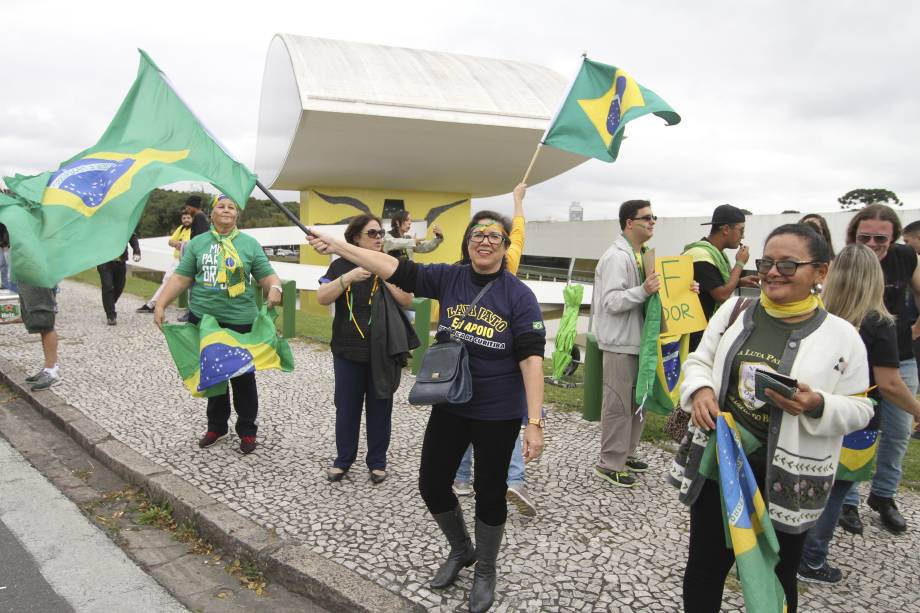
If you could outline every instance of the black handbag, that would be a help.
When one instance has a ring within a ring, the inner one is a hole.
[[[473,392],[472,378],[469,370],[468,355],[464,342],[456,337],[453,332],[448,335],[437,334],[438,342],[430,347],[423,358],[414,384],[409,393],[409,403],[418,406],[441,404],[464,404],[472,398]],[[482,289],[467,309],[467,314],[471,313],[482,297],[495,281],[490,281]]]

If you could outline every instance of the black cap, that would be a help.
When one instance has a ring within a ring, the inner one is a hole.
[[[745,215],[741,209],[729,204],[724,204],[719,206],[714,210],[711,221],[702,223],[701,225],[707,225],[718,226],[728,224],[742,223],[745,222]]]
[[[195,208],[202,209],[202,201],[200,195],[193,195],[188,197],[185,203],[187,206],[191,206]]]

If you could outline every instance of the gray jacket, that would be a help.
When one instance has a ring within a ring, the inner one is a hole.
[[[617,238],[600,259],[596,268],[592,304],[592,329],[596,336],[599,348],[604,351],[638,355],[640,347],[644,318],[644,304],[648,296],[643,287],[633,249],[626,238],[622,235]]]

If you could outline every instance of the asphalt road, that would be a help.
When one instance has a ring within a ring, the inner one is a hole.
[[[183,612],[188,611],[129,559],[121,550],[83,516],[79,509],[30,465],[4,440],[0,438],[0,589],[0,613],[40,612],[44,613],[114,611],[125,609],[126,603],[132,611]]]

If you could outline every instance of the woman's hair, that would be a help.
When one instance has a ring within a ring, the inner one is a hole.
[[[837,256],[827,276],[823,296],[826,310],[848,321],[858,328],[866,316],[875,311],[881,319],[890,322],[894,319],[883,303],[884,285],[884,278],[878,258],[871,249],[857,242],[846,246]]]
[[[768,236],[764,244],[765,245],[773,238],[777,236],[790,234],[799,237],[805,242],[812,260],[821,263],[828,263],[830,260],[830,250],[826,241],[808,224],[784,224],[774,229]]]
[[[830,259],[833,260],[835,256],[832,241],[831,234],[826,219],[822,216],[818,214],[807,214],[801,218],[798,223],[810,225],[823,237],[827,244],[830,254]]]
[[[357,245],[357,237],[361,234],[368,223],[375,221],[382,227],[381,219],[379,217],[369,214],[364,214],[355,217],[350,221],[344,233],[344,237],[347,242],[352,244]]]
[[[470,237],[474,227],[478,225],[483,219],[490,219],[494,220],[502,226],[505,232],[504,242],[506,249],[510,244],[510,235],[512,227],[511,221],[505,216],[493,211],[485,210],[475,213],[464,232],[460,247],[461,251],[460,264],[466,264],[470,262],[468,247]],[[504,268],[504,259],[502,265]]]
[[[391,219],[391,233],[394,237],[399,238],[402,236],[401,227],[400,227],[403,222],[409,220],[410,216],[408,211],[402,210],[394,213]]]
[[[846,240],[847,244],[856,242],[856,235],[859,224],[865,220],[876,220],[887,221],[892,224],[893,231],[891,239],[892,244],[896,242],[901,236],[901,223],[899,218],[895,211],[887,205],[878,204],[874,204],[865,207],[856,213],[850,222],[847,229]]]

